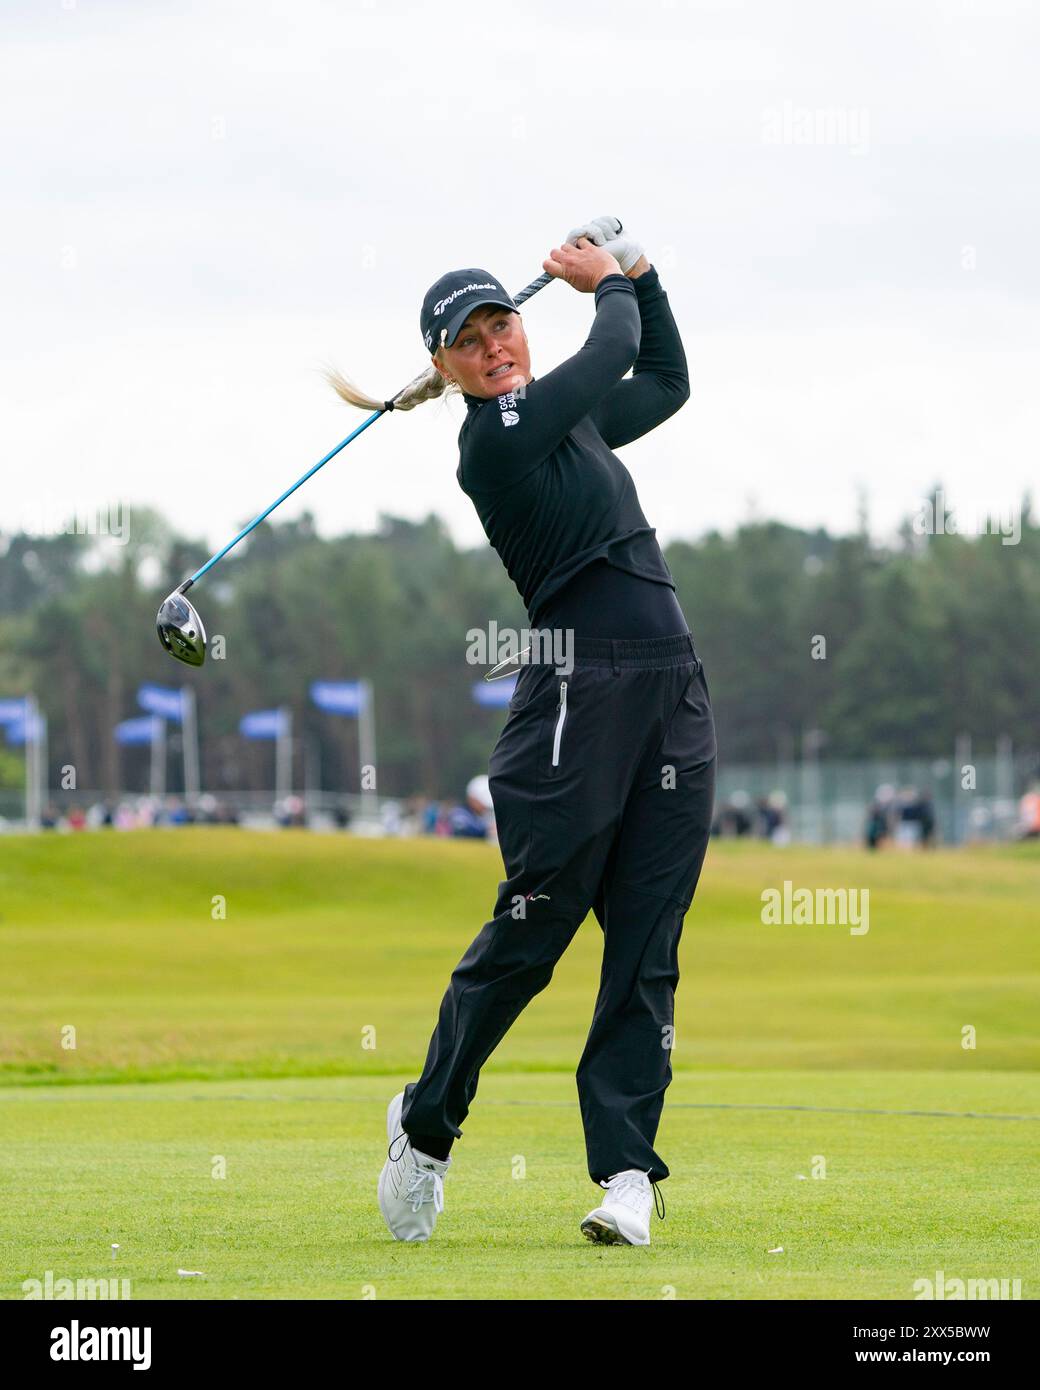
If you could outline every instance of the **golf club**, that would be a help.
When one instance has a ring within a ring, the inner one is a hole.
[[[156,622],[160,642],[168,653],[187,664],[198,667],[204,664],[207,640],[204,625],[195,607],[185,596],[187,590],[306,481],[379,418],[393,408],[393,400],[436,369],[431,367],[415,378],[374,412],[244,528],[193,575],[165,598],[158,611]],[[517,306],[525,302],[555,277],[545,271],[513,298]]]

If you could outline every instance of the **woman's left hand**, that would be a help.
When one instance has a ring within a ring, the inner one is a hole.
[[[572,230],[567,237],[567,244],[574,245],[581,236],[610,252],[618,263],[622,273],[628,274],[644,254],[642,245],[625,232],[620,219],[612,216],[602,216]]]

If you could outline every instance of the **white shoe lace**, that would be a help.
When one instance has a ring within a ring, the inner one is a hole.
[[[406,1201],[411,1202],[413,1212],[418,1212],[423,1204],[433,1201],[435,1213],[443,1212],[444,1196],[443,1179],[441,1175],[431,1170],[413,1167],[404,1196]]]
[[[649,1184],[646,1175],[641,1173],[627,1171],[616,1175],[603,1184],[607,1189],[613,1201],[619,1202],[640,1213],[647,1209],[650,1196]]]

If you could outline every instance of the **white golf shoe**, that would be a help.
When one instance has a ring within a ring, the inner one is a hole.
[[[589,1213],[581,1223],[581,1230],[590,1241],[606,1244],[626,1243],[632,1245],[650,1245],[650,1212],[655,1198],[647,1172],[630,1168],[599,1182],[608,1191],[602,1205]]]
[[[379,1178],[378,1195],[380,1209],[390,1231],[396,1239],[404,1241],[427,1241],[444,1206],[443,1178],[452,1160],[440,1161],[415,1150],[400,1123],[404,1095],[403,1090],[390,1101],[387,1113],[388,1156]]]

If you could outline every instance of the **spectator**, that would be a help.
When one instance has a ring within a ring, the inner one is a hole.
[[[921,792],[913,787],[907,787],[901,792],[897,802],[898,823],[896,837],[898,843],[908,848],[920,847],[927,848],[932,846],[935,828],[935,812],[928,791]]]
[[[742,790],[734,793],[719,811],[711,833],[716,835],[741,838],[751,834],[753,827],[750,795]]]
[[[488,834],[488,826],[486,820],[468,806],[459,805],[451,808],[448,814],[448,832],[452,837],[487,838]]]
[[[1021,838],[1033,838],[1040,837],[1040,784],[1034,784],[1022,797],[1019,803],[1019,819],[1016,829],[1016,834]]]
[[[921,829],[920,843],[922,848],[934,848],[935,842],[936,816],[931,793],[926,789],[920,795],[917,805],[917,814]]]
[[[782,791],[774,790],[767,796],[759,797],[756,802],[756,811],[757,815],[756,832],[760,837],[776,844],[788,843],[789,837],[786,832],[786,816],[787,798]]]
[[[449,813],[449,833],[454,837],[495,838],[494,819],[494,809],[487,775],[478,775],[470,780],[466,789],[466,805],[453,807]]]
[[[873,850],[880,848],[891,837],[894,790],[888,783],[877,787],[874,797],[867,810],[865,837],[867,848]]]

